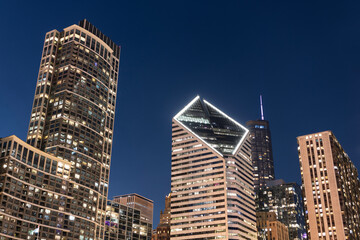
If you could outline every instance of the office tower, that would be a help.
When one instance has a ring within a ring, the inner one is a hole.
[[[171,194],[169,194],[169,195],[165,197],[165,207],[164,211],[161,211],[160,214],[160,222],[157,227],[154,231],[152,236],[152,240],[170,240],[170,227],[171,207]]]
[[[128,198],[119,199],[119,198],[107,202],[106,221],[106,227],[105,240],[118,240],[122,239],[133,240],[150,240],[151,238],[152,224],[149,224],[147,219],[149,218],[149,209],[152,213],[152,201],[137,194],[130,194],[128,201],[124,201]]]
[[[341,240],[346,239],[351,240],[360,239],[360,182],[358,178],[358,173],[356,168],[336,138],[331,131],[326,131],[297,137],[301,174],[303,186],[303,192],[306,217],[308,228],[308,235],[311,240],[323,239],[328,240]]]
[[[260,95],[261,117],[259,120],[252,120],[247,122],[246,124],[250,132],[251,151],[252,161],[254,169],[254,179],[255,189],[261,188],[266,185],[266,181],[275,179],[274,169],[274,165],[271,140],[270,127],[269,122],[264,118],[264,114],[262,101],[262,97]]]
[[[40,229],[38,235],[39,239],[103,239],[108,188],[115,107],[119,62],[120,47],[115,45],[112,41],[86,20],[82,20],[78,25],[73,25],[60,32],[56,30],[46,33],[36,88],[26,144],[14,136],[0,139],[12,152],[1,159],[1,164],[6,166],[2,170],[1,208],[0,212],[1,236],[17,239],[25,239],[29,230]]]
[[[116,202],[128,207],[132,208],[141,212],[140,217],[140,235],[141,239],[143,239],[150,240],[152,235],[153,215],[153,201],[135,193],[130,194],[122,195],[114,197],[113,202]]]
[[[298,184],[294,183],[286,183],[281,179],[267,182],[265,187],[260,190],[256,203],[258,210],[264,212],[271,212],[275,213],[277,220],[283,223],[288,227],[289,237],[290,240],[301,240],[306,239],[306,227],[302,195],[301,188]]]
[[[184,239],[256,239],[256,219],[254,203],[253,172],[250,155],[250,144],[248,138],[248,130],[211,104],[197,96],[173,118],[172,123],[171,208],[171,240]]]
[[[277,220],[276,215],[274,212],[256,212],[257,221],[258,235],[258,240],[289,240],[289,238],[288,229],[286,225],[281,222]]]

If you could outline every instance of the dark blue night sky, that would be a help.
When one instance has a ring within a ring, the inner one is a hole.
[[[289,181],[301,182],[297,151],[296,136],[331,129],[356,165],[360,169],[360,103],[359,99],[360,59],[360,2],[332,1],[200,1],[56,1],[0,1],[0,54],[1,106],[0,137],[14,134],[25,140],[45,32],[55,29],[61,30],[86,18],[118,44],[122,46],[115,129],[109,196],[136,192],[155,201],[154,226],[158,224],[159,212],[164,206],[164,196],[170,192],[171,133],[171,118],[198,94],[241,123],[260,117],[259,94],[263,94],[266,119],[270,121],[272,133],[276,177]]]

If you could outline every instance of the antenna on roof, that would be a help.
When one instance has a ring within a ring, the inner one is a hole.
[[[264,120],[264,115],[263,106],[262,99],[262,95],[260,95],[260,101],[261,115],[261,120]]]

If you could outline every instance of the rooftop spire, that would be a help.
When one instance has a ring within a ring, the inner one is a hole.
[[[261,120],[264,120],[264,115],[263,106],[262,99],[262,95],[260,95],[260,101],[261,115]]]

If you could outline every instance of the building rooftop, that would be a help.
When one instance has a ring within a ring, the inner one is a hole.
[[[234,155],[248,133],[248,129],[243,126],[239,123],[231,118],[213,105],[197,96],[184,108],[174,117],[175,120],[198,137],[205,143],[221,155]]]
[[[103,34],[100,30],[90,23],[87,19],[83,19],[77,24],[81,27],[92,33],[98,37],[103,41],[114,51],[114,55],[118,58],[120,57],[120,46],[116,45],[110,38]]]
[[[128,197],[132,197],[134,196],[142,199],[149,202],[153,203],[153,200],[151,200],[147,198],[136,193],[131,193],[129,194],[119,195],[112,198],[115,199],[124,198]]]

